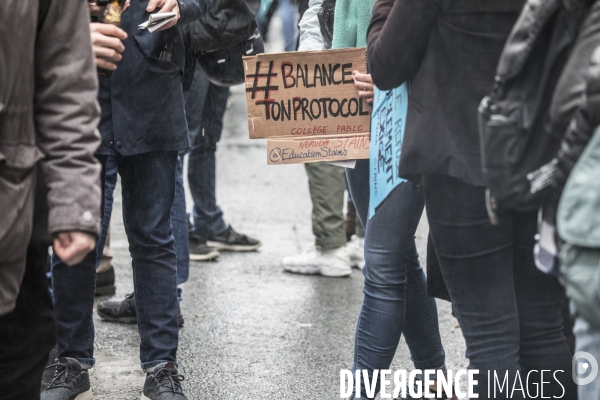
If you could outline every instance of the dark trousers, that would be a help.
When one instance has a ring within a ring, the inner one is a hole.
[[[535,267],[533,256],[534,237],[537,230],[536,213],[502,212],[498,226],[491,226],[487,215],[484,188],[470,185],[452,177],[431,175],[424,178],[424,194],[427,214],[442,273],[451,298],[455,314],[460,324],[466,343],[470,369],[480,369],[478,391],[480,399],[494,398],[493,385],[489,398],[487,376],[489,370],[493,381],[494,370],[502,383],[507,370],[509,392],[519,373],[524,386],[529,372],[535,370],[529,378],[529,393],[534,396],[543,377],[545,396],[569,399],[576,399],[576,389],[571,374],[571,355],[565,339],[561,311],[563,288],[555,278],[544,274]],[[508,398],[506,387],[501,396],[498,386],[495,398]],[[512,398],[524,398],[521,391],[516,391]],[[540,370],[551,370],[542,376]]]
[[[123,218],[132,260],[135,296],[139,331],[141,340],[140,349],[141,365],[143,369],[151,368],[163,362],[176,361],[178,338],[177,309],[177,266],[171,220],[171,209],[174,201],[177,151],[156,151],[127,157],[119,155],[115,157],[121,179],[123,203]],[[59,356],[75,358],[84,365],[90,366],[94,364],[93,352],[94,330],[92,314],[96,272],[96,252],[91,252],[81,264],[69,268],[57,259],[53,260],[52,271],[53,294],[57,319]],[[101,160],[106,164],[106,156],[100,156]]]
[[[195,233],[206,240],[225,231],[228,227],[223,218],[223,213],[216,201],[216,162],[215,155],[218,143],[220,139],[223,126],[223,119],[229,95],[229,88],[218,86],[210,82],[197,63],[193,76],[191,87],[185,92],[186,108],[186,117],[192,145],[189,153],[188,166],[188,181],[190,190],[194,203],[193,211],[194,227]]]
[[[26,269],[15,308],[11,313],[0,317],[0,399],[5,400],[34,400],[39,398],[41,379],[50,351],[54,345],[56,337],[54,315],[45,272],[48,255],[48,247],[46,243],[32,245],[28,246]]]
[[[175,241],[175,248],[177,259],[177,269],[178,285],[187,282],[189,275],[189,250],[188,229],[186,209],[185,194],[183,180],[183,164],[180,156],[177,163],[175,197],[173,206],[171,210],[171,219]],[[116,161],[116,157],[111,155],[106,160],[104,186],[104,209],[101,233],[96,246],[97,258],[98,264],[102,255],[105,245],[109,229],[112,214],[114,199],[114,191],[117,184],[118,166]],[[178,289],[180,299],[182,290]]]

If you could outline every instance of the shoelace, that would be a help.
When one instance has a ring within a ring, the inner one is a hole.
[[[183,375],[177,374],[172,373],[170,369],[163,367],[154,372],[154,376],[156,381],[156,387],[157,393],[162,393],[166,392],[178,394],[183,394],[181,382],[185,379]]]
[[[66,364],[56,363],[46,367],[45,369],[56,368],[53,378],[47,386],[47,389],[53,388],[64,387],[70,387],[69,382],[77,378],[79,373],[68,368]]]

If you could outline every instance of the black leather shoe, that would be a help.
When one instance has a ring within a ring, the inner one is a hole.
[[[116,291],[115,282],[115,274],[114,269],[111,265],[107,270],[101,272],[97,272],[96,277],[96,283],[95,296],[109,296],[114,295]]]
[[[133,293],[126,296],[125,300],[121,301],[106,301],[99,304],[97,308],[98,315],[105,321],[120,323],[137,323],[137,317],[134,293]],[[180,307],[178,304],[178,326],[181,328],[184,324],[184,319],[181,313]]]

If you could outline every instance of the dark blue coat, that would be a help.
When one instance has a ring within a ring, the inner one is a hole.
[[[164,31],[151,33],[147,30],[139,30],[137,26],[149,18],[149,14],[145,10],[148,0],[131,0],[131,6],[123,13],[121,26],[129,36],[124,42],[125,49],[123,56],[111,78],[100,78],[100,88],[98,97],[102,112],[99,128],[102,138],[102,146],[98,149],[98,154],[110,154],[115,151],[122,155],[132,155],[159,150],[180,150],[189,147],[188,133],[185,115],[182,81],[185,60],[185,51],[182,36],[177,26]],[[206,9],[210,0],[179,0],[181,17],[178,26],[196,20]]]

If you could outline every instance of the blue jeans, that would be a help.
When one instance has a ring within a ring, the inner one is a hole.
[[[282,30],[286,52],[294,51],[296,42],[296,26],[298,21],[296,19],[296,7],[288,0],[280,0],[277,11],[282,21]]]
[[[156,151],[127,157],[116,155],[115,159],[121,179],[123,200],[123,220],[128,239],[132,262],[138,325],[141,340],[140,349],[141,365],[143,369],[151,368],[161,363],[170,361],[175,362],[178,343],[178,332],[177,265],[171,221],[171,211],[174,201],[178,156],[176,151]],[[81,264],[70,268],[55,257],[52,263],[53,300],[56,312],[59,357],[72,357],[89,367],[95,363],[93,356],[94,329],[92,314],[96,273],[97,252],[91,252]],[[105,168],[107,156],[99,156]]]
[[[561,312],[564,290],[556,278],[543,273],[535,267],[533,256],[534,237],[537,232],[537,212],[522,213],[505,211],[501,213],[498,226],[491,226],[485,206],[485,188],[473,186],[455,178],[439,175],[425,175],[423,188],[426,207],[431,233],[444,279],[447,285],[455,313],[465,338],[470,369],[479,369],[478,388],[479,399],[487,398],[488,388],[487,375],[490,370],[492,383],[495,370],[501,382],[507,372],[510,389],[519,373],[524,385],[528,372],[534,371],[529,379],[529,389],[532,396],[541,381],[540,370],[558,371],[556,377],[564,388],[565,394],[562,398],[563,389],[549,372],[544,377],[544,396],[555,396],[565,399],[576,399],[576,389],[571,376],[571,355],[565,339]],[[497,398],[507,398],[506,388],[502,393],[497,389]],[[524,398],[521,391],[514,391],[514,398]]]
[[[175,250],[177,258],[177,277],[178,285],[186,282],[189,277],[189,246],[187,220],[185,194],[183,180],[183,164],[180,156],[177,163],[175,195],[173,206],[171,210],[171,222],[173,226],[173,233],[175,240]],[[118,168],[115,156],[107,156],[104,189],[104,210],[101,233],[97,243],[96,251],[97,253],[97,264],[100,261],[106,240],[111,218],[114,199],[114,191],[117,181]],[[179,299],[181,300],[181,289],[178,288]]]
[[[195,233],[205,239],[209,238],[225,231],[228,227],[223,218],[223,213],[216,201],[216,162],[215,158],[216,144],[220,140],[223,123],[223,119],[229,94],[229,88],[215,85],[210,82],[197,64],[192,83],[190,89],[185,93],[186,115],[192,146],[189,153],[188,168],[188,181],[191,194],[194,201],[193,214]]]
[[[104,207],[103,205],[104,212],[102,218],[101,232],[97,242],[96,250],[97,254],[97,263],[99,264],[102,256],[108,233],[112,214],[114,199],[114,192],[117,182],[118,167],[114,156],[108,156],[106,162],[103,187],[104,191],[103,197],[104,199]]]
[[[401,335],[404,334],[416,369],[445,369],[445,355],[439,332],[437,309],[435,300],[427,296],[426,277],[420,265],[414,239],[416,230],[424,208],[421,190],[406,182],[397,187],[372,218],[367,220],[369,200],[369,160],[358,160],[355,169],[346,169],[349,187],[358,214],[362,222],[366,224],[365,247],[365,265],[363,273],[365,279],[364,298],[357,324],[353,370],[361,369],[369,371],[371,376],[373,369],[388,369],[396,352]],[[361,389],[361,396],[365,399],[364,385]]]

